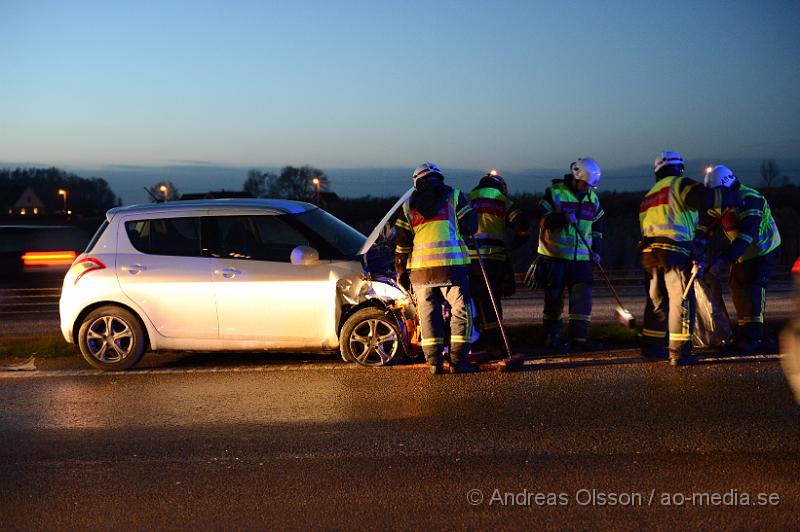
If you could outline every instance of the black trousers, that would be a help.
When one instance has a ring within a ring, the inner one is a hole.
[[[477,325],[483,339],[490,339],[499,333],[499,324],[493,308],[487,287],[477,259],[473,259],[470,265],[470,291],[476,310]],[[506,261],[483,257],[485,268],[500,316],[502,317],[502,305],[501,301],[502,287],[506,272]]]
[[[547,336],[557,336],[562,329],[563,297],[566,288],[569,295],[569,319],[568,334],[570,338],[584,340],[588,338],[588,333],[592,307],[592,278],[593,264],[589,261],[577,261],[547,257],[542,257],[543,265],[545,269],[546,279],[544,290],[545,299],[543,315],[543,323]]]
[[[730,276],[730,285],[732,298],[737,315],[738,330],[737,335],[740,339],[748,341],[759,341],[763,339],[766,289],[777,255],[777,250],[763,256],[754,258],[740,263],[738,262],[731,265]]]

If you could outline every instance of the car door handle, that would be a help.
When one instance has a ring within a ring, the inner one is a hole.
[[[230,268],[224,268],[222,269],[214,269],[213,272],[216,275],[220,275],[225,278],[229,279],[241,274],[241,271],[236,269]]]
[[[142,271],[148,270],[146,266],[139,264],[132,264],[134,265],[121,266],[121,270],[129,273],[133,275],[139,274]]]

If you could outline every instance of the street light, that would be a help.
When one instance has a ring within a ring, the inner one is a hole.
[[[65,217],[68,213],[67,208],[67,191],[64,189],[59,189],[57,194],[63,197],[64,211],[64,213]]]
[[[164,198],[164,202],[166,202],[168,199],[168,188],[166,185],[162,184],[159,188],[159,189],[163,194]]]
[[[320,203],[320,182],[319,178],[314,178],[313,177],[312,182],[316,187],[316,202],[319,207]]]

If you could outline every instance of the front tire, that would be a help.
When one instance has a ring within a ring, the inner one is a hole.
[[[399,362],[405,356],[401,331],[394,317],[385,310],[374,307],[368,307],[357,311],[346,320],[340,334],[340,349],[343,360],[354,361],[362,366],[371,367],[384,366]]]
[[[79,330],[78,341],[80,350],[85,360],[93,367],[107,371],[117,371],[131,369],[141,360],[147,345],[144,329],[140,321],[130,312],[122,308],[114,306],[105,306],[94,310],[85,317]]]

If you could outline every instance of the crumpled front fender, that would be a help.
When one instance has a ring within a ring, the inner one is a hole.
[[[356,309],[373,304],[377,304],[383,307],[394,316],[401,330],[402,341],[407,354],[413,355],[421,350],[416,304],[413,295],[400,287],[396,280],[387,276],[375,275],[363,275],[356,278],[344,278],[337,281],[337,317],[340,329],[347,317]]]

